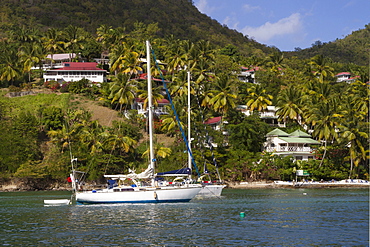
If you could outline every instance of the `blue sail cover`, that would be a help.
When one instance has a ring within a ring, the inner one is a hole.
[[[157,176],[187,176],[191,174],[191,169],[189,168],[182,168],[184,169],[180,169],[166,172],[157,173]]]

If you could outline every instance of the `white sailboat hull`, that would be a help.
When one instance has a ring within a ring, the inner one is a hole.
[[[209,184],[211,185],[206,185],[202,187],[202,188],[198,194],[198,196],[221,196],[222,191],[226,186],[227,185],[223,185]]]
[[[98,204],[121,203],[163,203],[184,202],[188,202],[196,196],[202,188],[200,187],[171,187],[149,188],[141,188],[137,187],[133,188],[119,188],[109,189],[97,191],[76,192],[76,202],[86,204]]]

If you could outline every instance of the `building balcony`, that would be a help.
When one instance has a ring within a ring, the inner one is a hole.
[[[310,147],[303,147],[293,146],[289,146],[283,147],[285,146],[281,146],[279,147],[267,147],[265,150],[265,151],[270,152],[299,152],[308,153],[312,153],[313,149]]]

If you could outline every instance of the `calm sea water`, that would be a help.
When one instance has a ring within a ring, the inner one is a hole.
[[[134,204],[43,206],[43,200],[69,198],[69,192],[10,192],[0,193],[0,246],[7,246],[369,246],[369,189],[225,189],[221,198],[195,199],[188,203],[166,204]],[[245,217],[240,216],[244,211]]]

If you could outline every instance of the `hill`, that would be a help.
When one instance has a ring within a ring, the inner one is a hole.
[[[270,54],[276,49],[259,43],[237,31],[233,30],[204,14],[200,13],[191,0],[62,0],[32,0],[28,1],[18,0],[2,0],[2,7],[0,11],[1,20],[0,25],[0,38],[5,37],[5,32],[16,26],[36,27],[45,30],[52,28],[62,29],[70,25],[81,27],[93,34],[99,26],[104,25],[114,27],[124,27],[128,33],[134,29],[134,24],[138,22],[146,24],[157,23],[160,30],[157,34],[161,38],[172,36],[177,39],[183,39],[195,42],[202,39],[222,47],[230,44],[238,48],[240,53],[245,56]],[[319,54],[332,59],[333,62],[352,63],[359,65],[367,65],[370,34],[369,23],[365,28],[354,32],[343,39],[338,39],[332,42],[324,43],[316,41],[311,48],[285,53],[287,57],[295,56],[302,59],[307,59]]]
[[[311,48],[306,49],[293,52],[288,52],[286,56],[296,56],[302,59],[307,59],[319,54],[323,55],[325,57],[331,58],[334,62],[347,63],[353,63],[358,65],[365,66],[369,64],[370,48],[370,24],[366,24],[364,29],[361,29],[353,32],[349,35],[342,39],[338,39],[332,42],[324,43],[316,41]]]
[[[216,45],[224,46],[230,44],[237,46],[243,54],[250,54],[257,49],[265,53],[270,53],[272,49],[253,40],[234,30],[230,29],[207,16],[199,12],[190,0],[159,0],[157,1],[147,0],[41,0],[24,1],[2,0],[2,7],[0,11],[2,18],[0,25],[0,30],[10,30],[13,25],[22,26],[38,27],[44,30],[48,28],[64,28],[70,25],[81,27],[90,32],[95,34],[97,28],[103,24],[114,27],[123,27],[129,32],[133,30],[135,22],[141,22],[145,24],[158,23],[160,30],[158,35],[162,37],[167,37],[171,35],[178,39],[185,39],[193,41],[197,41],[202,39],[209,40]]]

